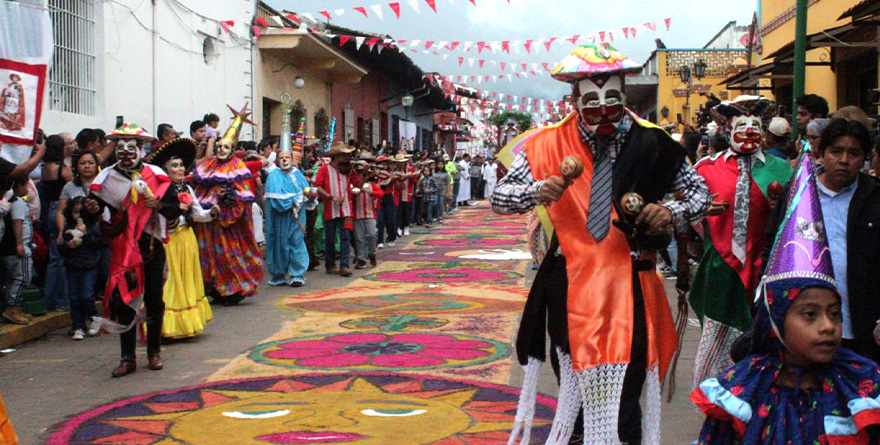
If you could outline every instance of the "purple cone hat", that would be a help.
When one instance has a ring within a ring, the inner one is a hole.
[[[780,338],[787,309],[802,290],[811,287],[824,287],[837,292],[832,265],[831,254],[826,234],[824,220],[818,196],[814,166],[807,151],[801,156],[801,163],[788,195],[786,211],[772,251],[766,273],[759,287],[758,306],[758,316],[756,321],[755,344],[762,351],[781,348]]]

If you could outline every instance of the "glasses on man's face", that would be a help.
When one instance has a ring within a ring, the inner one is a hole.
[[[816,140],[820,139],[820,137],[819,135],[815,135],[807,134],[807,139],[812,140]]]

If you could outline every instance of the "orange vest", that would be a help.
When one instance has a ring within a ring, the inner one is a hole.
[[[0,397],[0,444],[7,445],[14,445],[18,444],[18,440],[11,423],[8,417],[2,397]]]
[[[546,207],[566,259],[568,284],[567,306],[570,349],[574,371],[580,371],[604,364],[629,363],[633,331],[633,265],[630,255],[630,248],[623,233],[612,226],[606,238],[598,243],[586,229],[593,165],[592,153],[580,136],[577,127],[577,114],[572,114],[558,124],[539,132],[526,142],[525,151],[534,180],[542,180],[554,175],[559,176],[561,160],[571,154],[583,160],[584,172],[566,191],[560,200]],[[648,369],[658,365],[661,381],[678,343],[672,316],[661,279],[655,270],[647,270],[638,273],[645,302],[646,325],[648,336]],[[645,252],[652,259],[656,256],[655,252]],[[611,219],[617,218],[616,212],[612,209]]]

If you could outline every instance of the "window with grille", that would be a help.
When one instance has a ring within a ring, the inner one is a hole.
[[[95,0],[49,0],[49,7],[55,41],[52,67],[48,78],[50,109],[59,111],[91,116],[96,116],[96,56],[97,48],[95,36],[96,32],[96,9]]]

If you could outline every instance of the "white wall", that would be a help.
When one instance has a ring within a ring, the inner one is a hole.
[[[158,123],[169,123],[188,136],[189,123],[212,111],[221,117],[220,132],[224,130],[232,119],[226,103],[239,110],[248,100],[253,107],[250,23],[255,11],[255,0],[229,0],[208,2],[197,0],[158,0],[152,1],[130,0],[98,1],[97,15],[97,106],[95,116],[76,115],[52,110],[46,103],[42,126],[49,134],[64,131],[75,132],[84,127],[99,127],[109,131],[114,127],[117,115],[123,115],[126,122],[137,123],[153,134]],[[214,37],[215,58],[206,64],[202,45],[206,37]],[[234,19],[235,25],[231,30],[240,37],[221,32],[218,21]],[[246,125],[242,130],[242,140],[252,139],[253,130]],[[155,38],[152,29],[159,31]],[[52,69],[66,69],[62,65]]]

